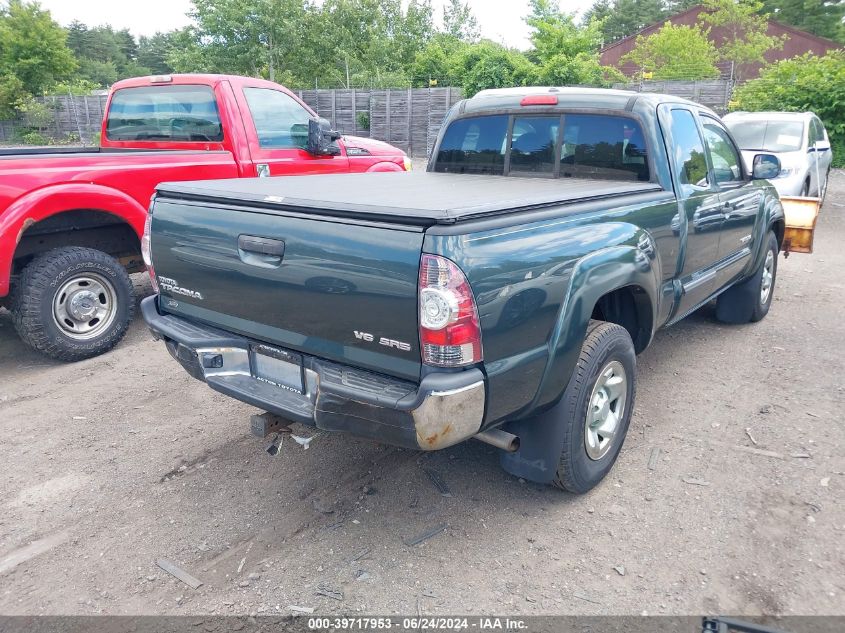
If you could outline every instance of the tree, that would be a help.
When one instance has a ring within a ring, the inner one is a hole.
[[[575,15],[561,12],[556,0],[531,0],[531,14],[524,19],[532,31],[530,37],[534,48],[529,53],[529,57],[538,64],[538,77],[541,83],[557,85],[590,84],[603,84],[607,82],[609,74],[619,75],[618,72],[601,66],[598,53],[603,39],[601,20],[593,19],[579,26],[575,21]]]
[[[140,36],[138,45],[137,63],[142,66],[148,68],[151,74],[167,74],[175,71],[168,59],[179,46],[183,31],[177,30],[163,33],[158,32],[151,36]]]
[[[263,75],[275,81],[277,75],[293,66],[298,60],[297,52],[302,42],[306,9],[305,0],[193,0],[194,7],[190,14],[196,24],[194,35],[207,64],[219,71],[256,76]]]
[[[41,94],[57,81],[70,77],[77,66],[72,53],[67,46],[67,34],[52,18],[49,12],[41,9],[37,2],[26,2],[22,0],[9,0],[6,8],[0,8],[0,77],[16,77],[15,85],[22,86],[23,90],[31,94]],[[10,84],[9,80],[4,80],[7,91]]]
[[[455,61],[461,50],[468,44],[451,35],[443,33],[438,33],[428,42],[425,48],[418,52],[411,69],[411,75],[413,84],[420,87],[428,87],[432,85],[448,86],[461,81],[455,75]]]
[[[813,34],[835,40],[841,43],[845,43],[845,25],[843,21],[845,17],[845,2],[838,0],[763,0],[763,10],[771,14],[774,19],[796,27]]]
[[[598,0],[586,13],[584,17],[584,25],[593,20],[600,20],[603,42],[607,44],[631,35],[646,27],[668,17],[662,0]]]
[[[763,69],[759,77],[739,86],[734,92],[733,101],[736,109],[751,111],[814,111],[824,123],[833,145],[834,166],[845,167],[845,52],[841,49],[820,57],[809,54],[777,62]]]
[[[537,69],[525,55],[518,51],[509,49],[489,40],[482,40],[475,44],[467,45],[460,49],[453,66],[454,76],[460,79],[464,95],[469,98],[482,89],[531,85],[537,83]]]
[[[68,45],[80,64],[76,79],[106,88],[120,78],[149,74],[151,70],[138,62],[138,45],[135,39],[127,29],[116,31],[109,25],[90,28],[78,21],[74,21],[68,28]]]
[[[601,23],[594,19],[580,28],[576,23],[574,14],[561,13],[556,0],[531,0],[532,13],[524,19],[532,31],[530,37],[537,59],[542,61],[561,54],[572,57],[580,53],[597,53],[602,43]]]
[[[12,74],[0,75],[0,119],[10,119],[16,117],[19,113],[23,104],[27,97],[32,97],[27,93],[23,83],[19,78]]]
[[[621,59],[621,63],[633,63],[644,72],[652,72],[655,79],[662,80],[683,79],[694,80],[718,77],[720,72],[716,65],[719,55],[709,36],[709,31],[699,26],[675,25],[668,21],[661,29],[646,37],[637,36],[635,48]]]
[[[785,39],[767,35],[768,25],[767,16],[763,11],[763,3],[759,0],[703,0],[703,5],[707,11],[701,14],[700,19],[704,25],[712,27],[721,27],[725,34],[725,40],[720,44],[719,51],[721,60],[732,62],[736,68],[736,75],[741,76],[745,74],[741,66],[748,64],[761,63],[765,61],[764,54],[770,50],[781,48]]]
[[[477,21],[475,17],[467,3],[460,0],[449,0],[449,3],[444,6],[443,27],[443,32],[459,40],[470,42],[477,42],[480,36]]]
[[[646,27],[699,4],[701,0],[599,0],[584,14],[583,23],[587,24],[592,19],[602,20],[602,31],[604,45],[634,34]]]
[[[172,45],[165,56],[165,63],[172,68],[173,72],[181,73],[223,72],[220,67],[216,66],[202,48],[198,31],[194,25],[172,32]]]

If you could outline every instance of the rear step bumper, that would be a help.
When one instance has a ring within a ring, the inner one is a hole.
[[[435,450],[450,446],[476,435],[481,429],[484,414],[485,386],[482,374],[477,368],[455,373],[435,373],[427,375],[419,385],[310,356],[303,355],[304,394],[254,378],[250,356],[252,341],[244,337],[158,311],[156,295],[142,300],[141,311],[154,337],[164,340],[170,354],[195,378],[207,383],[212,389],[290,420],[314,426],[327,431],[340,431],[390,444],[414,449]],[[203,359],[212,356],[222,357],[222,366],[203,368]]]

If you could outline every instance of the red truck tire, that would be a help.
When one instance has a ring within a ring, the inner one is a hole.
[[[11,310],[15,327],[22,340],[32,348],[57,360],[76,361],[93,357],[112,349],[123,337],[134,313],[135,299],[131,281],[124,267],[110,255],[94,249],[78,247],[64,247],[48,251],[36,257],[23,270],[12,292]]]

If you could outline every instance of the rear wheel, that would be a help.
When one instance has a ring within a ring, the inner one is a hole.
[[[636,365],[634,345],[627,331],[619,325],[591,320],[576,368],[561,400],[554,410],[557,424],[565,425],[563,445],[557,470],[553,483],[556,487],[578,494],[585,493],[598,484],[608,473],[618,457],[629,425],[634,402]]]
[[[103,252],[88,248],[66,247],[49,251],[37,257],[25,267],[15,287],[12,299],[13,320],[19,336],[31,347],[58,360],[75,361],[99,355],[114,347],[123,337],[134,312],[134,296],[130,279],[124,268],[113,258]]]

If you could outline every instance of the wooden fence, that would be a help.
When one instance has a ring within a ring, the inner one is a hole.
[[[462,96],[461,89],[445,87],[426,89],[358,90],[329,89],[296,91],[299,97],[321,116],[329,120],[334,128],[345,134],[375,138],[396,145],[412,156],[423,157],[429,154],[446,113]],[[41,100],[50,110],[52,119],[42,128],[45,136],[52,136],[58,143],[66,139],[71,142],[86,144],[96,144],[106,103],[106,95],[93,95],[81,96],[58,95],[45,97]],[[710,107],[719,112],[726,112],[732,89],[732,81],[719,79],[704,81],[650,81],[626,84],[617,84],[613,87],[643,92],[660,92],[683,97]],[[0,121],[0,143],[19,142],[20,130],[27,125],[22,121]]]
[[[733,82],[727,79],[716,79],[712,80],[690,81],[647,81],[631,83],[622,83],[614,84],[613,88],[640,92],[669,94],[687,99],[706,106],[721,114],[727,111],[733,88]]]
[[[310,90],[296,91],[299,97],[321,116],[330,120],[334,129],[348,135],[370,137],[388,142],[415,156],[426,156],[432,147],[441,123],[448,109],[461,98],[460,88],[445,88],[386,90]],[[96,144],[105,108],[106,95],[68,96],[47,96],[41,100],[51,112],[51,120],[42,126],[43,135],[53,137],[58,143],[68,139],[71,143]],[[20,130],[27,127],[26,121],[0,121],[0,143],[18,143]]]
[[[39,98],[40,102],[47,106],[50,117],[49,121],[39,123],[44,135],[54,138],[57,142],[69,140],[79,144],[96,144],[105,110],[107,95],[94,94],[81,96],[56,95]],[[25,120],[0,121],[0,143],[13,143],[18,141],[19,134],[22,128],[28,129],[31,125]]]
[[[427,156],[433,145],[442,122],[449,108],[462,98],[461,89],[447,88],[374,90],[361,91],[351,90],[324,90],[296,91],[300,98],[321,116],[329,120],[334,128],[345,134],[369,137],[385,141],[402,149],[412,156]],[[365,112],[370,128],[362,126],[358,116]]]

